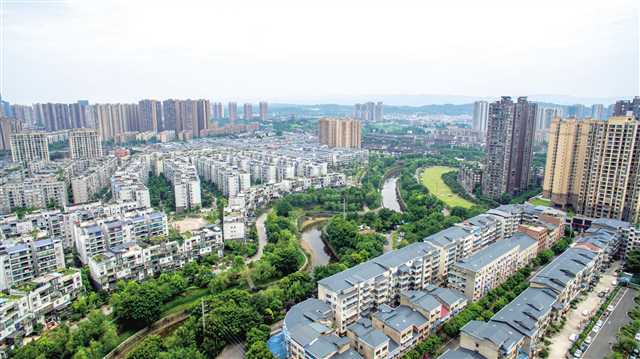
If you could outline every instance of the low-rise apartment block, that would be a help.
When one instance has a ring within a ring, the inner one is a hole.
[[[36,278],[28,282],[23,283],[9,290],[7,294],[0,292],[0,342],[20,336],[31,334],[36,323],[45,324],[57,321],[59,316],[84,289],[82,284],[80,271],[68,269],[60,272],[52,272]]]
[[[42,232],[35,237],[28,235],[16,239],[0,241],[0,290],[4,290],[21,283],[29,281],[37,277],[56,270],[65,268],[64,254],[63,247],[61,240],[56,238],[45,238]]]
[[[418,242],[388,253],[318,281],[318,298],[323,301],[329,303],[335,314],[336,329],[338,333],[344,333],[347,326],[355,322],[361,317],[369,314],[381,305],[390,303],[397,298],[401,291],[425,289],[428,284],[433,283],[436,277],[439,263],[437,250],[428,243]]]
[[[101,218],[74,224],[73,229],[73,238],[79,258],[83,264],[88,263],[89,259],[94,256],[105,252],[110,248],[129,242],[134,242],[151,238],[164,236],[168,236],[168,224],[166,214],[149,210],[130,212],[123,215]]]
[[[515,233],[512,237],[495,242],[473,255],[456,263],[449,272],[448,279],[449,287],[462,291],[470,300],[477,301],[487,293],[501,284],[511,275],[531,262],[538,252],[538,244],[534,239],[522,233]]]
[[[32,208],[39,209],[51,207],[64,207],[67,203],[67,186],[65,182],[54,175],[46,174],[35,174],[31,176],[18,175],[3,177],[0,181],[0,213],[5,214],[9,213],[18,208]]]
[[[604,258],[610,255],[610,250],[617,247],[623,239],[621,235],[603,228],[594,228],[590,233],[586,233],[576,240],[576,244],[557,257],[531,278],[529,287],[492,317],[488,322],[471,321],[461,329],[460,349],[445,352],[439,359],[488,359],[497,358],[536,357],[543,347],[543,339],[550,324],[560,320],[570,308],[570,304],[592,281],[601,265],[606,264]]]
[[[146,159],[139,156],[133,158],[114,174],[111,178],[111,189],[113,198],[117,203],[132,202],[136,202],[140,208],[147,208],[151,207],[150,202],[150,195],[146,184],[148,180],[149,170],[149,165]]]
[[[175,198],[175,208],[178,213],[186,210],[195,209],[201,205],[201,192],[200,181],[195,166],[188,162],[188,160],[181,158],[172,158],[163,160],[163,173],[166,179],[172,184]]]
[[[193,232],[191,236],[183,241],[169,241],[164,237],[153,237],[145,240],[127,241],[110,247],[101,253],[91,256],[88,261],[91,279],[101,290],[114,290],[118,280],[142,280],[156,276],[164,272],[174,270],[183,266],[187,263],[210,254],[220,255],[223,247],[222,232],[217,226]]]

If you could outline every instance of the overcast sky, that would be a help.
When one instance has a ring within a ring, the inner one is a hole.
[[[362,96],[418,94],[436,94],[478,96],[553,94],[590,98],[628,97],[640,93],[640,36],[638,0],[462,1],[251,0],[171,1],[129,0],[125,1],[89,0],[67,1],[26,0],[0,0],[2,4],[2,61],[0,87],[3,98],[13,103],[88,100],[92,102],[115,102],[136,101],[141,98],[205,98],[216,100],[299,102],[345,101]]]

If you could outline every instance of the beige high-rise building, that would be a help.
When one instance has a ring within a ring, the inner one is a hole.
[[[319,140],[320,144],[324,144],[330,147],[351,148],[361,148],[361,123],[357,120],[346,118],[324,118],[319,121]]]
[[[70,155],[72,159],[90,159],[102,157],[102,143],[99,135],[97,129],[82,128],[84,129],[77,129],[70,131],[69,136]]]
[[[583,178],[584,165],[587,155],[587,145],[592,126],[595,121],[589,120],[578,120],[574,118],[563,119],[553,118],[549,130],[548,147],[544,181],[543,186],[543,195],[551,200],[556,205],[563,207],[576,203],[579,197],[579,192]]]
[[[41,161],[48,162],[50,161],[47,133],[41,132],[27,132],[25,133],[17,133],[11,134],[10,139],[12,158],[14,162],[19,162],[24,164],[32,162],[37,162]]]
[[[543,194],[558,206],[565,207],[570,206],[579,214],[596,218],[611,218],[634,222],[640,222],[640,122],[633,117],[618,116],[610,118],[606,121],[569,119],[565,120],[553,119],[550,130]]]

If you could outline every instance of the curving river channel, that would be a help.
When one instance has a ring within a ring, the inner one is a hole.
[[[311,267],[312,269],[318,266],[328,264],[331,259],[330,253],[321,238],[322,228],[327,222],[320,222],[320,223],[309,226],[301,233],[302,243],[305,248],[311,255]]]
[[[382,196],[382,206],[389,209],[393,210],[397,212],[402,212],[398,199],[396,189],[398,177],[392,177],[385,180],[381,194]]]

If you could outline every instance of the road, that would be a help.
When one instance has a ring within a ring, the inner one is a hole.
[[[627,314],[635,305],[634,299],[637,293],[636,290],[629,288],[624,288],[622,296],[615,308],[614,311],[607,319],[582,358],[589,359],[598,359],[605,358],[611,351],[611,345],[617,342],[616,335],[621,327],[631,321]],[[614,304],[616,303],[614,299]]]
[[[253,256],[247,260],[247,263],[258,261],[262,257],[264,249],[267,243],[267,236],[266,232],[265,223],[267,217],[271,210],[270,210],[260,215],[256,220],[256,226],[258,238],[258,246],[257,253]]]

